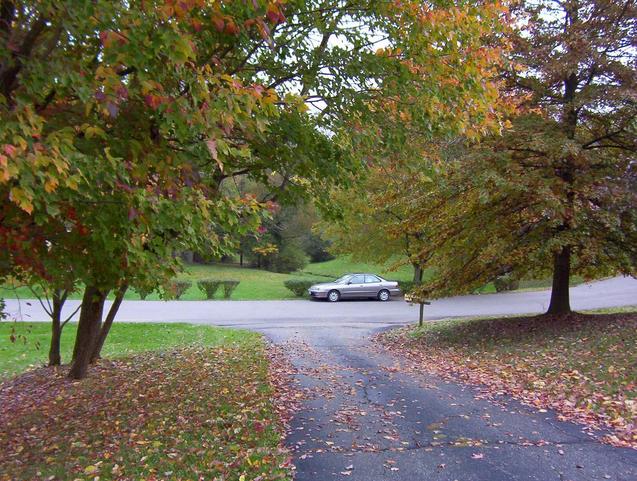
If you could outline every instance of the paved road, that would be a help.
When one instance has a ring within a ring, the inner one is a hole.
[[[418,320],[418,308],[399,300],[383,303],[375,301],[346,301],[337,303],[317,302],[306,300],[281,301],[124,301],[116,319],[129,322],[148,321],[205,323],[219,325],[229,325],[257,329],[265,329],[296,325],[311,326],[376,325],[398,324]],[[431,320],[446,317],[537,313],[547,310],[550,295],[548,291],[534,291],[479,295],[458,296],[434,301],[431,306],[426,306],[426,317]],[[572,307],[579,310],[637,304],[637,279],[618,277],[602,281],[581,285],[571,289]],[[47,316],[36,300],[17,301],[8,299],[8,311],[18,319],[26,321],[46,321]],[[68,301],[65,312],[71,313],[80,301]]]
[[[417,309],[402,302],[345,302],[334,304],[305,301],[224,302],[147,302],[127,301],[122,305],[118,321],[181,321],[251,328],[263,332],[275,343],[284,347],[298,371],[297,380],[308,396],[294,420],[288,443],[294,450],[298,481],[522,481],[635,481],[637,477],[637,451],[612,447],[598,442],[580,426],[561,421],[551,412],[537,412],[505,397],[495,402],[481,399],[475,389],[402,369],[398,360],[374,349],[368,338],[380,330],[417,319]],[[540,312],[547,308],[549,295],[546,291],[458,297],[435,301],[427,310],[427,318],[474,315],[493,315]],[[572,288],[572,304],[575,310],[637,304],[637,280],[616,278]],[[46,316],[35,302],[19,305],[9,300],[8,309],[25,320],[45,320]]]

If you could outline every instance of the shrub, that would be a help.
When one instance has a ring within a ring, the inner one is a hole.
[[[170,299],[174,299],[178,300],[191,286],[193,282],[186,280],[174,280],[168,285],[167,290],[167,294]]]
[[[230,299],[231,295],[238,285],[239,285],[240,281],[230,280],[226,281],[222,281],[224,298],[226,299]]]
[[[153,289],[138,287],[134,287],[133,289],[139,296],[141,300],[145,300],[147,296],[153,292]]]
[[[215,279],[202,279],[197,282],[197,286],[201,292],[205,294],[207,299],[213,299],[215,294],[222,283],[223,282]]]
[[[315,280],[295,279],[291,279],[284,282],[285,287],[292,292],[298,297],[303,297],[307,295],[307,291],[309,287],[318,282]]]
[[[399,287],[404,295],[410,292],[416,285],[417,284],[413,281],[399,281]]]
[[[493,283],[495,288],[497,292],[509,291],[519,289],[519,280],[515,278],[509,274],[505,274],[494,279]]]
[[[308,263],[308,259],[302,248],[295,244],[288,244],[281,249],[278,254],[273,255],[271,259],[270,269],[276,272],[285,273],[290,273],[302,269]]]

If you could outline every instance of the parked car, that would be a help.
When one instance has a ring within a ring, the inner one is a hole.
[[[342,299],[365,298],[374,298],[380,301],[387,301],[393,296],[400,295],[401,292],[397,282],[386,280],[377,275],[365,273],[346,274],[333,282],[321,283],[313,285],[307,291],[312,298],[321,299],[326,299],[331,302],[336,302]]]

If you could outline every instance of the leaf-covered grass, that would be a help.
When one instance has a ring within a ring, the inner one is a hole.
[[[103,356],[108,358],[124,356],[133,353],[180,346],[200,345],[205,346],[216,346],[225,344],[254,342],[256,334],[244,331],[197,325],[172,323],[121,323],[115,322],[110,332],[103,349]],[[0,379],[19,373],[28,368],[41,366],[47,363],[50,338],[50,323],[0,322]],[[62,362],[68,362],[71,355],[77,327],[76,323],[69,323],[63,330],[61,348]],[[15,343],[9,340],[12,334],[16,337]]]
[[[444,377],[450,376],[472,384],[481,384],[494,393],[506,392],[536,407],[556,409],[562,416],[598,427],[610,428],[613,432],[607,439],[613,443],[637,446],[637,357],[634,352],[637,345],[637,309],[633,308],[610,314],[574,314],[565,318],[542,316],[515,318],[445,320],[427,323],[421,328],[408,328],[385,334],[379,339],[390,348],[416,362],[420,366]]]
[[[80,382],[66,381],[63,368],[30,371],[0,385],[0,450],[3,460],[0,466],[0,480],[143,480],[267,480],[290,479],[288,455],[280,446],[282,430],[274,403],[266,348],[260,337],[248,334],[241,343],[214,347],[190,347],[139,354],[114,361],[102,361],[92,369],[88,378]]]

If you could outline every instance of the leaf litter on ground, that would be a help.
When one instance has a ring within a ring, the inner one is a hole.
[[[423,328],[409,327],[387,332],[376,337],[380,345],[403,360],[395,369],[426,370],[443,378],[480,386],[490,395],[510,395],[543,412],[547,409],[555,410],[561,419],[582,423],[591,428],[604,430],[603,441],[618,446],[637,448],[637,358],[635,351],[637,344],[637,313],[601,314],[594,315],[574,313],[565,317],[539,316],[514,318],[445,320],[426,323]]]
[[[0,384],[0,450],[3,454],[0,480],[121,480],[128,479],[165,480],[203,480],[220,481],[241,479],[259,481],[291,479],[293,470],[290,456],[282,441],[297,398],[290,380],[293,371],[280,352],[257,338],[255,342],[211,348],[193,347],[141,354],[118,360],[98,362],[86,380],[75,382],[66,379],[66,368],[45,368],[34,370]]]

